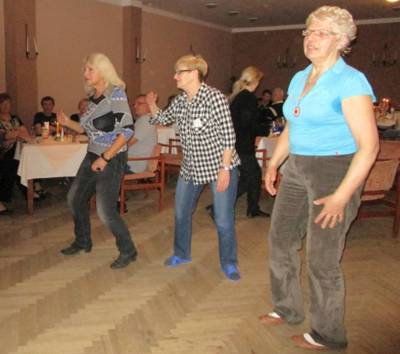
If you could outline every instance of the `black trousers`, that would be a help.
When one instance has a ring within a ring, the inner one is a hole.
[[[238,198],[245,193],[247,193],[247,213],[253,213],[259,210],[259,201],[261,189],[261,169],[258,163],[256,158],[255,153],[251,154],[242,154],[238,153],[241,161],[241,165],[239,165],[240,176],[239,179],[237,197]]]
[[[7,151],[3,157],[0,161],[0,202],[10,202],[11,200],[13,188],[15,183],[17,179],[17,172],[19,161],[14,159],[14,149],[10,149],[12,150]]]
[[[107,165],[103,171],[95,172],[91,170],[91,165],[99,157],[89,151],[81,164],[76,177],[68,193],[67,200],[73,216],[74,221],[75,239],[74,243],[78,246],[85,247],[91,244],[91,232],[89,206],[88,203],[92,195],[96,195],[96,202],[97,212],[100,219],[108,228],[115,237],[117,246],[121,254],[134,254],[135,248],[128,227],[117,211],[116,206],[119,194],[120,185],[126,164],[127,154],[124,152],[117,154]]]

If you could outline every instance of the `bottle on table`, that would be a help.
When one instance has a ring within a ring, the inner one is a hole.
[[[44,122],[44,126],[42,128],[42,138],[45,139],[49,138],[50,131],[49,122]]]

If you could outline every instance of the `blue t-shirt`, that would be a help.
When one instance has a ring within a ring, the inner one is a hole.
[[[333,66],[322,75],[314,86],[303,98],[299,100],[309,74],[312,68],[310,64],[305,70],[298,72],[293,78],[289,86],[287,99],[283,108],[285,118],[289,121],[289,150],[291,154],[314,156],[327,156],[351,154],[357,151],[356,143],[342,111],[342,100],[354,96],[371,96],[373,101],[375,98],[372,89],[364,74],[345,63],[341,57]]]

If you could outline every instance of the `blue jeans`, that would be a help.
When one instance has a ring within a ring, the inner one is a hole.
[[[235,203],[237,190],[238,176],[237,168],[233,168],[230,172],[230,182],[228,188],[223,192],[216,192],[216,181],[211,182],[210,185],[213,196],[214,214],[214,218],[218,233],[219,243],[219,254],[221,266],[229,264],[237,265],[237,247],[234,221]],[[179,177],[176,188],[175,207],[175,227],[174,254],[179,257],[184,258],[191,258],[192,216],[196,208],[198,199],[205,185],[194,185],[192,180],[186,181],[181,177]]]
[[[120,153],[113,158],[101,172],[95,172],[91,170],[91,165],[99,157],[92,153],[88,152],[85,157],[79,169],[76,177],[68,193],[67,200],[72,213],[74,221],[75,239],[74,243],[80,247],[85,247],[92,243],[90,235],[91,231],[90,223],[89,202],[90,198],[95,194],[97,211],[99,217],[116,238],[116,244],[121,254],[131,254],[135,252],[135,248],[128,229],[125,223],[118,212],[116,206],[119,195],[120,185],[126,162],[126,153]]]

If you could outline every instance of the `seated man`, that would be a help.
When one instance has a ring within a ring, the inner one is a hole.
[[[50,130],[50,134],[55,134],[56,126],[56,115],[53,111],[55,104],[54,98],[50,96],[46,96],[41,99],[42,112],[35,113],[33,124],[36,136],[41,136],[42,132],[42,128],[45,122],[49,122]]]
[[[45,122],[49,122],[49,133],[53,136],[56,132],[56,113],[53,112],[55,104],[54,98],[50,96],[44,96],[41,100],[42,112],[37,112],[34,117],[33,123],[34,133],[37,137],[42,135],[42,128],[45,124]],[[47,196],[47,192],[43,189],[41,185],[40,180],[34,180],[34,189],[35,193],[38,197],[35,199],[43,199]]]
[[[272,101],[271,96],[272,98],[272,93],[269,89],[265,89],[262,91],[262,95],[259,99],[259,105],[260,109],[265,109],[271,105]]]
[[[138,95],[134,102],[133,109],[135,124],[134,136],[129,140],[128,144],[129,148],[128,153],[128,157],[146,157],[151,156],[154,147],[157,143],[157,131],[154,125],[149,124],[150,114],[150,110],[148,105],[146,102],[146,95]],[[147,161],[128,161],[127,173],[140,173],[146,170],[147,165]]]
[[[80,119],[87,110],[88,108],[89,99],[87,98],[83,98],[79,101],[78,106],[79,113],[72,114],[70,118],[72,118],[70,119],[79,123],[80,121]]]
[[[272,122],[280,118],[284,119],[283,118],[283,109],[282,111],[284,100],[284,96],[285,94],[282,88],[274,88],[272,92],[272,104],[268,107],[262,108],[261,111],[262,112],[261,116],[263,121],[267,121]]]

